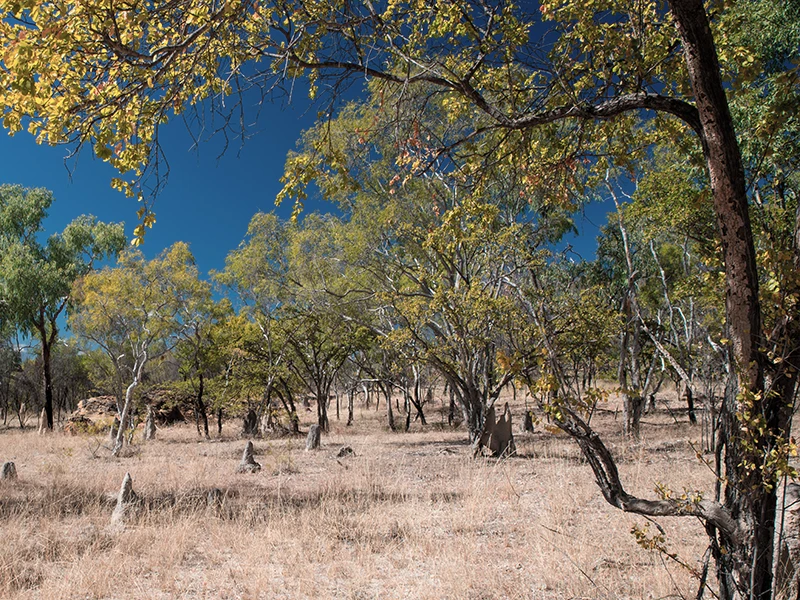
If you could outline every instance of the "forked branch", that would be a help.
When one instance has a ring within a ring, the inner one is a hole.
[[[737,522],[726,508],[718,502],[701,498],[667,498],[660,500],[647,500],[633,496],[626,492],[621,482],[614,458],[599,436],[573,411],[567,407],[559,406],[560,418],[556,419],[556,424],[577,442],[595,474],[596,480],[607,502],[624,511],[653,517],[666,516],[694,516],[715,527],[728,539],[737,543],[742,537],[742,533]]]

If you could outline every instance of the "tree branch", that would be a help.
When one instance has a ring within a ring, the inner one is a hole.
[[[694,516],[718,528],[729,539],[738,542],[744,537],[738,524],[727,509],[718,502],[704,499],[679,499],[647,500],[633,496],[626,492],[622,484],[613,456],[599,437],[577,414],[567,407],[560,405],[561,418],[555,420],[556,424],[577,442],[595,474],[596,480],[607,502],[623,511],[652,517],[665,516]]]

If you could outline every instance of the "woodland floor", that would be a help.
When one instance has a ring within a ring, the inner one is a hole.
[[[154,442],[136,441],[119,460],[100,445],[103,439],[0,429],[0,462],[14,460],[19,474],[17,481],[0,481],[0,598],[238,599],[261,598],[437,599],[694,598],[698,585],[689,570],[658,553],[639,548],[630,529],[647,521],[606,505],[574,442],[538,427],[537,433],[520,433],[522,406],[514,407],[517,457],[472,459],[465,432],[441,425],[443,407],[437,403],[427,409],[430,426],[413,425],[410,433],[391,433],[385,426],[384,410],[358,408],[352,428],[332,417],[332,429],[319,452],[304,452],[304,438],[254,439],[260,473],[245,475],[234,474],[245,443],[238,435],[240,420],[227,423],[222,440],[200,441],[192,425],[162,428]],[[628,491],[654,499],[656,483],[677,491],[713,489],[713,474],[696,456],[701,427],[690,426],[683,406],[672,391],[660,396],[657,410],[644,416],[640,442],[624,441],[614,398],[592,420],[616,456]],[[666,545],[695,570],[706,547],[702,526],[692,518],[658,520],[666,534]],[[108,528],[114,499],[126,471],[145,506],[123,532]],[[215,487],[225,494],[221,510],[206,507],[206,494]],[[352,446],[355,456],[336,458],[342,446]],[[305,412],[304,430],[315,415]]]

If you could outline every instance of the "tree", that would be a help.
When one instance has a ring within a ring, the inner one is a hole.
[[[180,372],[186,385],[190,387],[193,393],[196,424],[199,435],[202,420],[203,435],[209,439],[208,416],[204,396],[209,380],[224,370],[226,361],[225,345],[220,343],[225,337],[224,329],[232,312],[230,304],[227,300],[217,301],[213,300],[210,283],[198,279],[196,267],[190,263],[180,285],[181,294],[177,296],[178,310],[176,317],[180,324],[176,334],[177,338],[175,353],[180,365]]]
[[[670,148],[656,157],[638,180],[630,203],[620,210],[617,218],[618,230],[627,229],[627,236],[635,254],[639,313],[636,317],[642,330],[641,335],[654,346],[654,357],[662,362],[663,368],[684,391],[691,423],[696,423],[694,408],[695,396],[702,393],[706,410],[706,426],[714,422],[716,413],[713,390],[726,373],[726,351],[716,341],[725,338],[724,319],[716,317],[724,314],[724,298],[721,261],[717,251],[719,243],[712,212],[707,200],[708,192],[705,181]],[[613,237],[607,230],[604,247],[610,249]],[[609,276],[613,271],[612,260],[605,260]],[[706,436],[706,448],[710,449],[710,436]]]
[[[40,345],[42,372],[43,404],[49,429],[53,429],[53,395],[52,354],[59,335],[59,317],[70,307],[72,283],[91,271],[96,261],[115,256],[123,248],[125,241],[122,224],[104,224],[89,216],[79,217],[69,224],[62,233],[53,235],[42,245],[37,236],[42,230],[42,223],[53,200],[52,193],[42,189],[26,190],[19,186],[2,185],[0,189],[0,282],[6,314],[23,333],[37,336]]]
[[[248,314],[262,333],[259,343],[252,339],[246,348],[252,356],[263,360],[266,397],[270,397],[276,383],[280,382],[286,394],[287,410],[293,410],[289,382],[292,378],[305,392],[316,398],[319,426],[328,430],[327,405],[330,391],[338,372],[365,332],[352,324],[353,305],[346,296],[350,284],[341,271],[341,241],[336,238],[337,223],[336,219],[307,215],[302,224],[282,223],[273,215],[257,214],[251,221],[246,241],[228,256],[225,272],[219,275],[220,281],[235,288]],[[297,415],[289,415],[294,423]]]
[[[239,351],[233,378],[242,397],[250,397],[249,389],[258,387],[258,395],[269,399],[278,383],[284,388],[281,397],[293,432],[299,432],[299,419],[295,409],[293,396],[286,367],[287,344],[278,325],[276,314],[281,304],[282,290],[290,284],[287,256],[285,252],[291,227],[279,221],[274,214],[258,213],[252,218],[244,241],[226,257],[226,269],[215,276],[218,281],[232,291],[236,299],[240,317],[247,319],[249,324],[239,323],[242,331],[235,344]]]
[[[432,160],[423,174],[415,166],[425,154],[425,142],[417,126],[402,127],[383,121],[382,90],[372,89],[368,100],[347,106],[338,117],[305,132],[300,150],[287,158],[286,184],[296,194],[304,194],[303,184],[312,179],[325,197],[348,212],[338,235],[344,240],[338,266],[346,271],[349,287],[336,291],[324,280],[323,289],[332,297],[347,298],[363,307],[352,318],[380,338],[380,351],[397,358],[396,362],[381,360],[370,368],[376,380],[399,383],[405,369],[399,364],[428,365],[440,372],[455,393],[463,412],[470,439],[479,448],[487,413],[513,375],[498,371],[495,357],[502,348],[506,326],[516,318],[517,305],[509,298],[514,279],[531,266],[539,247],[559,238],[572,224],[561,208],[544,206],[539,190],[511,174],[497,174],[490,186],[475,187],[473,180],[445,160]],[[426,106],[421,114],[430,134],[441,140],[464,130],[466,119],[449,119],[446,107],[422,92],[408,91],[408,95]],[[421,409],[418,385],[411,385],[418,393],[409,395]]]
[[[14,337],[9,327],[5,327],[5,331],[0,330],[0,412],[2,412],[2,421],[4,425],[8,425],[8,420],[11,413],[13,401],[13,387],[14,379],[17,373],[21,368],[21,358],[19,349],[14,344]]]
[[[129,429],[134,390],[142,381],[146,364],[169,351],[179,341],[176,335],[183,327],[179,317],[182,299],[192,294],[196,280],[194,260],[186,244],[178,242],[150,262],[138,251],[129,251],[120,256],[119,266],[90,273],[78,282],[77,292],[79,300],[75,309],[70,315],[70,327],[91,346],[98,347],[107,355],[113,366],[117,384],[117,405],[120,424],[112,453],[117,456],[122,448],[125,432]],[[124,396],[121,388],[126,384]]]

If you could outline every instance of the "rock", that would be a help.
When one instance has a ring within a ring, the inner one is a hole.
[[[258,434],[258,429],[259,421],[257,413],[252,409],[244,416],[243,423],[242,436],[254,436]]]
[[[489,441],[489,447],[494,456],[502,456],[516,452],[515,444],[513,439],[511,411],[508,403],[506,403],[503,414],[494,426],[491,437]]]
[[[315,424],[310,427],[307,437],[305,451],[316,450],[320,448],[321,436],[321,430],[318,424]]]
[[[76,409],[70,416],[64,426],[64,431],[73,435],[96,435],[107,431],[117,417],[117,405],[115,396],[98,396],[79,401]]]
[[[179,422],[186,422],[187,418],[181,410],[179,406],[174,405],[166,407],[163,406],[159,409],[155,410],[154,415],[157,422],[160,426],[167,426]]]
[[[243,453],[240,463],[236,470],[237,473],[255,473],[261,469],[261,465],[254,460],[253,453],[253,445],[252,441],[248,441]]]
[[[48,432],[47,423],[46,409],[43,408],[40,415],[38,434],[42,435]]]
[[[0,472],[0,480],[10,480],[17,479],[17,473],[16,468],[14,462],[9,461],[4,463]]]
[[[77,408],[69,417],[64,427],[64,431],[74,435],[92,435],[105,434],[118,418],[118,409],[116,397],[111,395],[88,398],[80,401]],[[148,409],[152,408],[154,421],[160,426],[166,426],[181,421],[186,421],[179,407],[183,401],[183,397],[168,391],[150,389],[143,397],[143,401],[147,404]],[[134,422],[132,417],[129,423]]]
[[[339,450],[337,454],[337,458],[342,458],[351,456],[355,456],[355,453],[351,446],[344,446]]]
[[[156,424],[160,427],[164,427],[169,426],[178,422],[187,422],[187,417],[191,418],[193,414],[192,406],[194,401],[191,396],[177,391],[173,389],[163,388],[157,386],[149,389],[143,394],[142,399],[146,405],[153,407],[154,417]]]
[[[213,488],[208,491],[206,500],[207,502],[207,506],[211,508],[218,508],[222,506],[224,495],[222,491],[218,488]]]
[[[479,446],[476,447],[476,452],[483,447],[488,447],[494,456],[502,456],[508,454],[512,454],[516,451],[513,438],[511,412],[508,404],[506,402],[503,415],[496,422],[494,406],[486,412],[484,431],[479,440]]]
[[[151,440],[155,439],[156,435],[156,429],[154,413],[152,405],[147,405],[147,413],[144,430],[144,440]]]
[[[117,502],[111,517],[111,527],[115,529],[124,529],[126,523],[130,521],[138,505],[139,501],[138,497],[132,487],[132,479],[130,473],[126,473],[117,497]]]
[[[480,439],[480,447],[486,446],[489,444],[496,422],[496,414],[493,406],[487,411],[484,422],[484,429]]]

